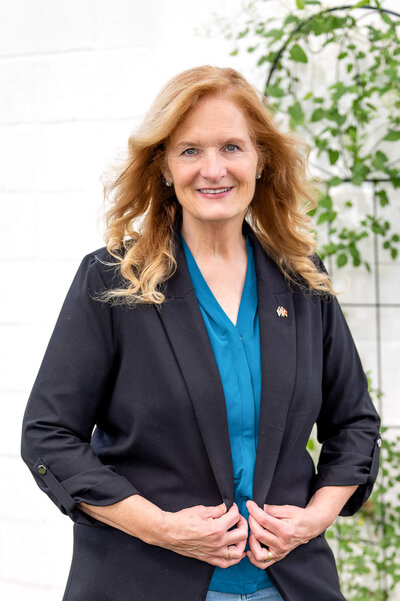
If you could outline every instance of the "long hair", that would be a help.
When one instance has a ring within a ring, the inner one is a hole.
[[[163,288],[166,280],[172,276],[176,268],[173,227],[181,209],[173,189],[166,186],[162,175],[166,162],[166,151],[169,138],[194,107],[198,100],[208,94],[221,93],[239,106],[246,116],[250,135],[257,150],[263,169],[261,179],[257,180],[254,197],[248,208],[246,218],[264,249],[275,261],[287,278],[315,291],[333,293],[329,277],[317,269],[313,260],[316,244],[312,231],[312,222],[306,212],[316,205],[306,174],[308,154],[308,146],[291,134],[284,134],[277,127],[263,97],[235,69],[201,66],[185,71],[171,79],[158,95],[138,131],[130,137],[128,158],[116,178],[105,187],[105,197],[111,205],[106,215],[105,241],[109,252],[119,265],[123,286],[105,292],[102,299],[116,303],[146,303],[161,304],[165,299]]]

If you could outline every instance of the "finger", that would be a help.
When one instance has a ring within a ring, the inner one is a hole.
[[[223,568],[227,568],[237,564],[246,556],[244,552],[243,555],[238,559],[233,559],[227,560],[227,559],[223,557],[206,559],[205,561],[206,561],[212,565]]]
[[[256,539],[265,545],[270,546],[275,546],[278,541],[276,535],[265,529],[261,527],[257,521],[251,516],[249,516],[249,524],[251,533],[255,536]]]
[[[243,539],[246,540],[248,535],[248,525],[247,521],[241,514],[235,528],[231,530],[227,531],[226,536],[225,543],[228,545],[235,544],[242,541]]]
[[[238,562],[245,557],[244,548],[245,550],[246,540],[237,545],[224,546],[221,552],[222,557],[227,559],[229,562],[233,560],[237,563]]]
[[[215,519],[215,521],[218,522],[218,526],[227,531],[228,530],[237,524],[240,519],[240,514],[237,505],[234,503],[230,509],[223,515]]]
[[[278,548],[267,548],[263,546],[255,539],[254,535],[250,535],[249,540],[249,544],[250,550],[254,559],[261,568],[267,567],[273,563],[280,560],[287,555],[287,552],[283,551]]]
[[[272,552],[268,549],[262,546],[259,541],[255,538],[252,533],[249,538],[249,546],[252,553],[256,561],[260,563],[269,562],[272,558]]]
[[[265,529],[269,531],[279,537],[282,533],[282,526],[283,524],[281,519],[274,517],[260,508],[252,501],[248,501],[247,504],[250,516],[251,516]]]
[[[237,549],[238,553],[242,554],[243,558],[245,555],[245,550],[247,543],[247,538],[245,539],[239,543],[238,543],[235,545]]]
[[[268,567],[280,560],[277,559],[271,559],[270,561],[266,562],[259,562],[255,559],[254,555],[251,550],[248,550],[246,554],[252,564],[261,569],[268,569]]]
[[[293,506],[289,505],[270,505],[264,504],[264,511],[270,515],[274,517],[282,519],[283,518],[292,518],[297,508]]]
[[[205,517],[210,518],[216,519],[224,515],[227,511],[225,503],[223,503],[217,506],[206,506],[203,508],[204,514]]]

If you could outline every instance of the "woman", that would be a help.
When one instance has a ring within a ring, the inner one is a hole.
[[[241,75],[233,70],[206,66],[186,71],[170,81],[160,93],[138,133],[131,138],[127,163],[108,192],[112,203],[107,220],[106,247],[84,258],[66,299],[28,403],[23,426],[22,455],[42,490],[75,521],[73,561],[64,601],[159,600],[186,601],[250,599],[276,601],[335,601],[342,600],[333,556],[322,534],[339,513],[346,516],[356,511],[370,494],[378,467],[379,419],[368,396],[366,380],[354,344],[315,248],[305,207],[312,202],[305,178],[306,152],[296,139],[279,132],[261,99]],[[317,473],[305,447],[315,422],[322,447]]]

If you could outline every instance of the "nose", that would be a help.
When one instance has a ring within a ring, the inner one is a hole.
[[[214,149],[210,149],[203,155],[200,168],[200,175],[205,179],[216,182],[220,181],[227,173],[225,163],[223,158],[218,151]]]

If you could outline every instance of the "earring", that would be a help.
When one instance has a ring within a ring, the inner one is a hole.
[[[260,180],[262,175],[261,171],[260,173],[257,173],[256,176],[256,180]]]
[[[165,180],[165,183],[167,187],[171,187],[172,186],[172,182],[168,180]]]

